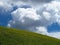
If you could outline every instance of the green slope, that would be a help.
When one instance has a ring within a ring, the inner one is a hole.
[[[60,40],[46,36],[39,34],[35,34],[37,33],[30,32],[19,30],[14,29],[10,28],[0,27],[0,45],[60,45]]]

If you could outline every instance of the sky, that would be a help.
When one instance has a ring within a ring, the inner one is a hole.
[[[30,31],[41,34],[49,36],[60,39],[60,8],[59,4],[60,6],[60,1],[58,0],[0,0],[0,26],[4,26],[12,28],[22,29]]]

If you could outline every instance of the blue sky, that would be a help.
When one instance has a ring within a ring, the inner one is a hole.
[[[11,20],[11,18],[12,18],[10,13],[9,12],[5,13],[6,12],[2,13],[4,12],[0,12],[0,26],[6,26],[9,20]]]
[[[60,25],[56,24],[58,23],[53,23],[52,25],[48,26],[48,30],[49,32],[54,31],[52,32],[56,31],[54,32],[59,31],[60,31]]]
[[[26,29],[34,32],[46,35],[58,38],[60,38],[59,34],[60,36],[60,13],[59,15],[60,10],[60,6],[58,5],[60,5],[60,1],[58,0],[42,0],[44,1],[39,0],[35,1],[37,0],[22,0],[24,1],[20,0],[5,0],[7,1],[1,0],[3,1],[0,0],[0,26],[4,26],[14,28],[23,29],[27,30]],[[56,36],[57,34],[59,36]],[[54,35],[55,33],[56,35]]]

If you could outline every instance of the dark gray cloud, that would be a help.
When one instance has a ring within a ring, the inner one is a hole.
[[[38,2],[43,3],[41,2],[45,3],[53,1],[51,0],[30,0],[33,2],[37,2],[38,4]]]
[[[25,4],[34,5],[34,6],[42,4],[49,3],[54,0],[10,0],[9,2],[17,4],[15,3],[20,2],[19,4],[22,4],[20,3]]]
[[[18,1],[29,2],[38,2],[36,3],[41,2],[39,3],[46,2],[51,2],[53,0],[11,0],[14,1]]]

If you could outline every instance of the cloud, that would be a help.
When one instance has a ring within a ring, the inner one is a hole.
[[[49,24],[51,24],[52,21],[51,20],[52,20],[49,12],[43,12],[43,14],[42,15],[37,14],[36,10],[32,8],[27,8],[26,10],[25,8],[19,8],[11,13],[12,14],[13,22],[17,23],[17,24],[20,24],[20,27],[22,25],[26,27],[26,26],[32,27],[33,26],[33,27],[36,27],[36,26],[48,26]],[[45,15],[47,15],[47,17]],[[19,25],[17,26],[18,27]],[[49,14],[49,15],[48,15]],[[48,17],[48,18],[47,17]],[[48,23],[47,23],[48,22]]]
[[[42,9],[37,11],[38,13],[38,14],[42,15],[42,13],[45,19],[50,21],[50,22],[55,23],[57,22],[59,25],[60,19],[60,12],[59,14],[60,10],[60,5],[59,7],[60,3],[60,2],[56,1],[52,1],[51,3],[46,4],[42,6]],[[40,12],[39,13],[39,11],[40,11]],[[47,18],[48,18],[49,19],[47,19]]]
[[[44,13],[43,11],[43,15],[46,20],[50,20],[51,16],[51,14],[50,13],[45,11]]]
[[[33,8],[19,8],[17,9],[11,13],[12,14],[12,17],[13,19],[11,20],[8,25],[9,27],[16,27],[16,28],[26,29],[34,32],[38,32],[38,33],[47,34],[49,32],[47,31],[47,27],[52,22],[50,20],[51,19],[50,13],[47,12],[43,12],[43,14],[42,15],[40,15],[36,12],[36,9]],[[47,17],[45,15],[47,15]],[[48,18],[47,18],[48,17]]]
[[[60,24],[60,15],[59,14],[55,14],[56,20],[56,21],[58,24],[59,26]]]
[[[17,2],[16,1],[28,2],[32,2],[35,3],[33,2],[37,3],[48,2],[53,1],[51,0],[11,0],[13,1]]]
[[[35,32],[45,35],[49,34],[48,33],[47,28],[43,26],[39,26],[41,27],[36,27],[37,31]]]
[[[12,18],[13,21],[10,21],[10,25],[12,23],[18,27],[22,26],[23,27],[28,29],[29,28],[33,27],[35,26],[33,25],[38,26],[33,23],[35,23],[41,19],[41,16],[37,14],[35,9],[31,8],[26,8],[28,9],[22,8],[18,8],[18,9],[14,11],[11,13],[12,15],[13,20]],[[14,27],[14,26],[13,25],[13,27]]]
[[[39,8],[37,7],[44,5],[42,4],[48,3],[54,0],[9,0],[8,2],[14,5],[15,5],[19,6],[23,4],[26,5],[27,4],[35,8]]]
[[[15,15],[13,17],[15,17],[15,18],[14,18],[15,20],[18,19],[18,20],[24,20],[24,18],[27,18],[32,20],[39,20],[40,19],[40,15],[37,15],[36,10],[32,8],[27,8],[26,10],[25,8],[19,8],[16,11],[12,12],[12,15]],[[15,17],[17,15],[17,17]],[[17,14],[18,14],[18,15]],[[15,18],[16,18],[16,19]]]
[[[9,4],[5,2],[1,1],[0,2],[0,8],[1,8],[6,11],[11,11],[12,9],[12,5]]]
[[[52,37],[60,39],[60,32],[50,32],[52,33],[48,33],[47,35],[52,36]]]

